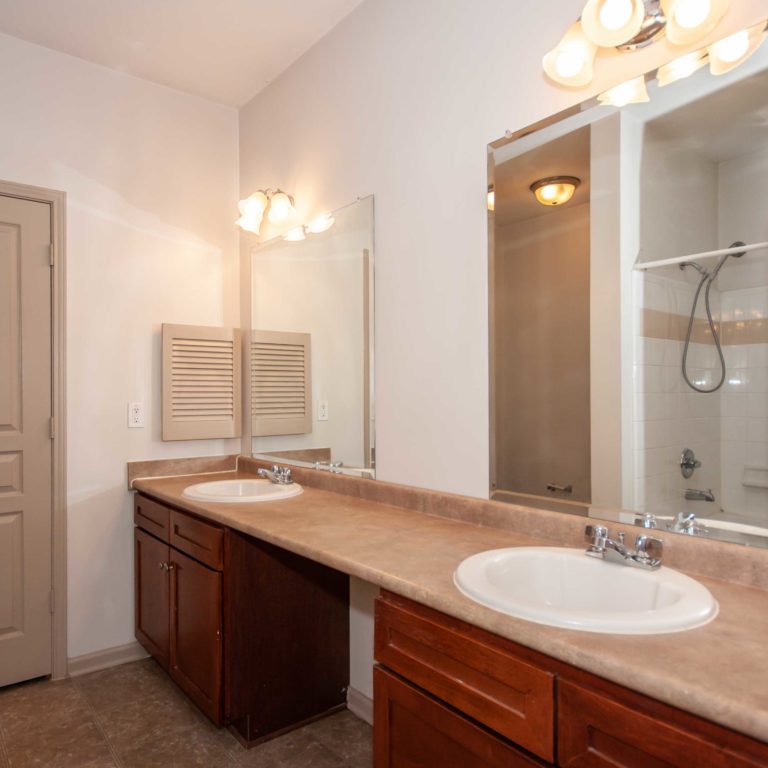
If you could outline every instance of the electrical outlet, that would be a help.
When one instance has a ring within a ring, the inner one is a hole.
[[[329,417],[329,410],[328,401],[324,400],[320,400],[318,403],[318,412],[317,421],[328,421]]]
[[[128,428],[144,428],[145,424],[145,420],[144,407],[143,402],[138,401],[128,403]]]

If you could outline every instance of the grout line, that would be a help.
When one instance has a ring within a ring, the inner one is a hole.
[[[116,768],[126,768],[119,754],[104,728],[96,710],[91,703],[87,695],[78,683],[73,680],[73,684],[76,688],[81,698],[83,699],[97,729],[104,740],[112,757],[115,764]]]

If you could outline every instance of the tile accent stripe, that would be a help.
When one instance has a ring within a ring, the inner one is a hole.
[[[677,341],[685,341],[689,317],[677,314],[646,308],[641,311],[641,337]],[[768,343],[768,319],[748,319],[715,323],[724,346]],[[695,343],[714,345],[714,339],[705,319],[695,319],[692,340]]]

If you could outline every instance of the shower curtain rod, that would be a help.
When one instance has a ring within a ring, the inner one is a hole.
[[[686,256],[674,257],[660,260],[635,263],[634,269],[644,271],[653,268],[682,264],[696,260],[700,260],[705,258],[718,257],[740,253],[746,253],[763,249],[768,249],[768,241],[754,244],[734,247],[693,254]]]

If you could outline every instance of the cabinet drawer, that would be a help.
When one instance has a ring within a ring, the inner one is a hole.
[[[637,707],[624,704],[583,688],[571,682],[560,680],[558,687],[558,746],[559,764],[565,768],[728,768],[754,768],[768,766],[768,748],[758,743],[715,725],[697,719],[696,726],[675,723],[644,712]]]
[[[542,765],[502,739],[474,723],[435,699],[418,690],[380,667],[374,668],[374,768],[410,768],[417,766],[440,768],[529,768]]]
[[[223,566],[223,529],[210,524],[172,508],[170,523],[170,542],[172,546],[214,569],[221,570]]]
[[[143,529],[165,542],[169,542],[170,520],[170,508],[138,493],[134,497],[134,521],[137,526]]]
[[[464,713],[545,760],[552,761],[554,756],[554,675],[513,654],[506,641],[402,598],[388,595],[376,601],[375,654],[376,660]]]

